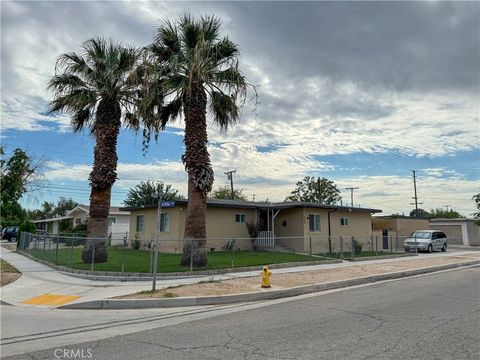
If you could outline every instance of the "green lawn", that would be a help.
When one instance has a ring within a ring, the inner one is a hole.
[[[276,253],[261,251],[236,251],[234,258],[234,267],[242,267],[267,265],[275,263],[281,263],[326,260],[322,257],[304,255],[292,253]],[[33,250],[29,250],[30,254],[38,258],[52,262],[61,265],[78,269],[91,270],[91,264],[82,263],[81,256],[82,247],[76,247],[72,253],[70,248],[59,248],[57,257],[54,249],[43,251],[43,249]],[[148,273],[150,270],[150,252],[146,251],[130,249],[125,249],[125,272],[141,272]],[[158,272],[178,272],[189,271],[189,267],[181,266],[180,261],[181,254],[159,253],[158,262]],[[216,252],[208,253],[208,266],[201,268],[194,268],[194,270],[206,270],[232,268],[232,252]],[[123,250],[120,248],[110,248],[108,260],[106,263],[95,264],[94,270],[99,271],[114,271],[118,272],[122,271],[122,256]]]
[[[18,273],[19,271],[9,263],[5,261],[2,259],[0,259],[0,272],[5,273]]]
[[[386,256],[396,256],[395,253],[390,252],[386,251],[377,251],[379,252],[371,251],[363,251],[359,254],[355,254],[354,257],[365,257]],[[323,256],[331,258],[340,258],[342,254],[338,253],[328,253],[326,254],[322,254]],[[343,252],[343,258],[347,258],[345,259],[351,258],[351,252]]]

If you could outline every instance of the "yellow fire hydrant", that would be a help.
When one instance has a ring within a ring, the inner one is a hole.
[[[270,277],[272,273],[268,268],[267,266],[263,266],[263,270],[260,274],[262,275],[262,288],[269,288],[271,287],[270,282]]]

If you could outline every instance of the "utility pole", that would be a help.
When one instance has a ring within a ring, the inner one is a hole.
[[[415,170],[411,170],[413,174],[414,190],[414,195],[413,199],[415,200],[415,213],[417,218],[419,217],[418,206],[418,201],[416,185],[416,172]]]
[[[449,210],[449,206],[451,209],[452,205],[444,205],[442,206],[446,208],[446,211],[448,214]]]
[[[353,207],[354,206],[353,197],[354,190],[356,190],[360,188],[358,187],[348,187],[344,189],[352,191],[351,192],[351,207]]]
[[[226,175],[227,175],[228,180],[230,180],[231,188],[231,196],[232,200],[235,200],[234,192],[233,181],[233,175],[236,171],[236,169],[223,173]]]
[[[253,202],[255,202],[256,194],[253,194],[252,196]]]

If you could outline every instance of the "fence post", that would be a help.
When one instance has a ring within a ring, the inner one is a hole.
[[[56,245],[55,256],[55,264],[58,265],[58,259],[59,243],[59,238],[57,237]]]
[[[73,268],[73,250],[74,242],[77,240],[74,238],[70,238],[71,240],[71,245],[69,261],[70,268]]]
[[[375,251],[377,257],[378,255],[378,235],[375,235]]]
[[[122,275],[124,275],[125,267],[125,254],[127,242],[128,233],[128,231],[124,237],[123,242],[122,258],[121,269]]]
[[[415,241],[415,252],[417,256],[418,254],[418,250],[417,237],[415,233],[414,237]]]
[[[340,236],[340,256],[342,260],[344,258],[343,251],[343,236]]]
[[[150,263],[149,265],[150,273],[153,274],[153,260],[154,248],[154,244],[152,239],[150,242]]]
[[[309,244],[310,256],[312,256],[312,238],[313,237],[309,236]]]
[[[190,246],[190,271],[193,271],[193,261],[194,251],[193,247],[194,245],[194,241],[192,238]]]
[[[95,254],[95,239],[92,239],[92,254],[91,267],[91,271],[94,272],[94,268]]]
[[[397,257],[398,247],[398,232],[395,237],[395,247],[394,256]]]
[[[156,280],[157,274],[158,256],[158,252],[159,238],[158,233],[157,231],[157,236],[155,242],[155,252],[154,257],[153,272],[153,276],[152,291],[155,291],[156,289]]]
[[[232,270],[234,268],[235,256],[235,237],[233,237],[232,240],[232,245],[231,262],[231,266]]]
[[[354,237],[352,235],[351,240],[351,258],[353,259],[355,255],[354,241]]]
[[[46,250],[46,237],[44,237],[43,251],[45,254]]]
[[[390,252],[393,253],[393,240],[391,235],[388,236],[390,237],[388,237],[390,241]]]

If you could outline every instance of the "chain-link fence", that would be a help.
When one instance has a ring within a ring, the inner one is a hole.
[[[128,239],[128,235],[124,233],[124,237],[121,241],[110,238],[105,239],[57,235],[49,235],[22,233],[18,243],[17,250],[44,261],[67,268],[95,272],[106,272],[115,275],[119,273],[141,273],[146,274],[161,273],[181,273],[191,271],[200,271],[224,269],[256,267],[267,265],[285,263],[304,263],[321,262],[329,259],[321,255],[308,251],[304,251],[305,238],[290,239],[280,238],[271,243],[257,244],[255,239],[245,238],[214,238],[189,240],[147,239]],[[282,243],[290,243],[290,248]]]

